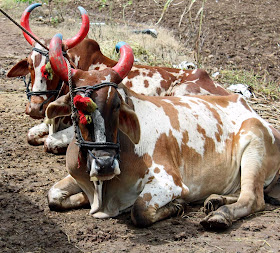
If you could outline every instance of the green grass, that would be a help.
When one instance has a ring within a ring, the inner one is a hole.
[[[183,61],[195,62],[194,57],[194,51],[182,44],[176,39],[171,31],[157,26],[149,26],[149,28],[155,28],[158,32],[158,36],[156,39],[148,35],[132,33],[135,30],[139,30],[147,28],[147,26],[142,26],[138,24],[133,26],[119,26],[113,23],[108,23],[102,26],[95,25],[91,25],[89,33],[89,38],[95,39],[99,44],[104,55],[117,61],[119,56],[115,51],[115,45],[120,41],[125,41],[132,47],[138,64],[157,66],[166,66],[171,67],[175,64],[177,65]],[[226,87],[232,84],[242,83],[252,87],[255,92],[260,93],[272,99],[279,100],[280,96],[279,88],[277,83],[267,80],[265,75],[262,76],[251,71],[231,69],[221,70],[216,82],[223,84]],[[32,13],[32,17],[30,21],[31,30],[39,37],[44,38],[47,33],[49,38],[58,32],[62,33],[64,38],[69,38],[75,35],[80,27],[81,18],[78,10],[70,17],[64,14],[65,22],[59,23],[55,26],[35,20],[43,11],[47,12],[49,6],[42,6]],[[18,21],[22,13],[27,4],[16,4],[16,0],[1,0],[1,7],[6,6],[10,7],[16,5],[17,7],[9,11],[12,16]],[[204,66],[209,70],[211,71],[211,66]],[[68,0],[54,0],[57,2],[66,1]]]
[[[240,83],[245,84],[252,88],[254,92],[260,93],[270,98],[275,100],[279,100],[280,98],[280,93],[279,86],[276,82],[270,81],[267,80],[265,75],[260,75],[252,71],[242,70],[221,70],[218,78],[217,81],[227,87],[232,84],[236,84]]]
[[[16,6],[17,4],[18,3],[14,0],[1,0],[0,3],[0,7],[6,9],[10,9]]]

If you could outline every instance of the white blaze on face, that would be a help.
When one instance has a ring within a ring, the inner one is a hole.
[[[41,53],[34,51],[32,51],[31,56],[32,62],[33,60],[33,65],[35,73],[35,77],[34,84],[32,89],[33,93],[35,91],[46,91],[47,89],[46,79],[42,76],[41,69],[46,63],[46,56],[42,55],[39,54]],[[35,63],[35,59],[41,56],[41,60],[40,63],[36,68]],[[35,47],[39,49],[44,51],[45,50],[42,46],[37,43],[36,43]],[[47,99],[47,96],[45,95],[40,95],[45,99]]]
[[[106,76],[105,77],[105,81],[103,82],[110,82],[111,80],[112,79],[110,74]]]
[[[95,142],[106,142],[105,127],[105,123],[103,118],[99,110],[95,110],[92,114],[92,118],[94,125],[94,132]]]
[[[91,114],[94,126],[94,132],[95,142],[106,142],[105,127],[104,119],[98,109],[97,109]],[[94,176],[97,174],[97,166],[96,161],[93,157],[91,164],[90,173],[91,181],[94,181],[98,179]]]
[[[109,86],[107,99],[106,102],[107,103],[109,99],[111,94],[112,88],[113,87]]]

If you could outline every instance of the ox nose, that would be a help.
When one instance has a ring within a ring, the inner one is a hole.
[[[42,104],[32,103],[28,103],[26,106],[26,114],[35,119],[40,119],[45,117],[45,113],[43,106],[40,105]]]
[[[90,177],[93,178],[101,180],[108,180],[112,178],[116,175],[120,175],[120,171],[118,162],[114,157],[110,156],[98,156],[100,157],[96,157],[93,159],[89,159],[88,162],[88,168]]]
[[[114,169],[114,165],[113,167],[114,162],[114,158],[112,157],[99,157],[101,158],[96,158],[96,170],[99,175],[104,175],[113,173]]]

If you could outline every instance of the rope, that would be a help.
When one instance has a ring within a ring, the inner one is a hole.
[[[68,73],[68,80],[69,90],[71,105],[71,117],[74,128],[75,135],[78,142],[79,142],[79,134],[77,130],[76,116],[74,102],[73,103],[74,97],[73,93],[72,78],[71,67],[70,63],[67,58],[64,57],[65,60],[67,65]]]

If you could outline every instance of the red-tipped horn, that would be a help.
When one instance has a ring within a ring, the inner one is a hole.
[[[68,70],[67,65],[62,53],[62,35],[60,34],[56,34],[51,40],[49,48],[49,58],[53,71],[64,81],[68,82]],[[73,69],[71,69],[72,76],[73,75],[74,75],[77,70]]]
[[[80,30],[77,35],[70,39],[68,39],[62,42],[67,46],[68,50],[69,49],[73,47],[79,43],[87,36],[89,29],[89,19],[88,14],[84,8],[80,6],[78,8],[82,16],[82,24]]]
[[[69,49],[73,47],[79,43],[86,37],[89,30],[89,19],[88,15],[86,11],[83,7],[79,6],[78,8],[82,16],[82,24],[80,29],[77,35],[70,39],[64,40],[64,44],[68,50]],[[35,3],[26,8],[21,18],[21,25],[37,39],[39,38],[33,34],[30,28],[29,23],[29,17],[32,10],[41,5],[40,3]],[[34,39],[33,39],[27,34],[23,32],[24,36],[28,42],[32,45],[34,43]]]
[[[124,42],[119,42],[116,46],[117,53],[119,50],[121,55],[118,62],[112,69],[117,72],[122,79],[123,79],[127,76],[131,69],[133,65],[134,59],[134,57],[132,49],[129,45]]]
[[[29,17],[32,10],[41,5],[40,3],[35,3],[26,8],[22,15],[20,22],[23,27],[32,35],[37,39],[38,39],[32,32],[29,25]],[[23,33],[23,34],[25,38],[29,43],[31,45],[33,45],[34,41],[29,35],[24,32]]]

